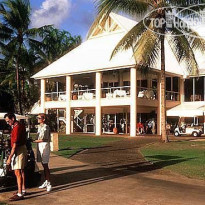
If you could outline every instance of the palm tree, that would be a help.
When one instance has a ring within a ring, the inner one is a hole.
[[[111,58],[120,50],[133,49],[134,56],[136,60],[137,67],[140,69],[149,68],[153,67],[158,59],[161,58],[161,122],[162,140],[168,143],[168,137],[166,134],[166,105],[165,84],[166,80],[165,75],[165,38],[168,39],[168,42],[179,63],[184,62],[186,63],[188,71],[193,74],[197,74],[198,68],[194,53],[195,50],[205,51],[205,42],[196,32],[192,31],[192,34],[197,37],[184,35],[184,32],[174,27],[170,28],[167,27],[166,23],[162,23],[160,28],[155,28],[151,19],[161,20],[165,19],[165,13],[171,9],[166,7],[171,6],[175,6],[175,11],[179,10],[178,7],[186,7],[189,1],[185,0],[116,0],[97,0],[96,3],[98,14],[90,30],[89,34],[90,36],[92,32],[102,20],[106,20],[111,12],[122,12],[136,17],[140,15],[147,14],[147,18],[141,21],[136,25],[122,38],[113,51]],[[200,5],[200,6],[192,8],[196,11],[204,9],[204,5]],[[183,20],[176,17],[178,21],[182,22]],[[183,14],[186,14],[184,10]],[[203,4],[205,1],[202,1]]]
[[[31,11],[30,4],[29,0],[4,0],[0,5],[0,44],[2,52],[9,49],[10,51],[10,57],[7,66],[15,67],[16,85],[17,93],[17,97],[18,111],[21,115],[23,111],[22,108],[21,89],[20,80],[20,67],[19,62],[22,55],[22,50],[27,48],[31,39],[35,37],[39,32],[48,28],[50,26],[46,26],[39,28],[29,28]]]
[[[34,39],[32,40],[31,47],[35,52],[36,54],[44,65],[45,68],[45,66],[50,64],[76,47],[81,44],[82,41],[80,36],[73,36],[68,32],[64,30],[60,30],[55,28],[52,25],[50,28],[39,33],[39,37],[41,37],[42,41],[37,41]]]

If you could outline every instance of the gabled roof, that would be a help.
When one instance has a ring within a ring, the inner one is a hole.
[[[111,13],[107,20],[106,21],[102,19],[99,23],[97,27],[93,30],[91,34],[87,39],[96,38],[94,37],[99,37],[103,36],[108,35],[119,32],[127,32],[136,25],[136,21],[130,19],[123,16],[119,15],[115,13]]]
[[[132,28],[138,23],[126,17],[113,13],[111,13],[110,16],[114,22],[118,24],[121,29],[108,33],[104,35],[94,36],[90,38],[83,43],[79,46],[68,53],[33,76],[33,78],[39,79],[44,78],[49,78],[59,76],[71,75],[90,72],[94,72],[98,71],[115,69],[133,67],[136,63],[133,57],[132,49],[126,51],[120,52],[114,57],[110,60],[111,55],[113,50],[122,37]],[[167,72],[183,76],[184,75],[188,75],[183,66],[180,66],[171,50],[171,49],[167,42],[165,42],[165,58],[166,72]],[[160,70],[160,58],[158,62],[154,67],[158,70]]]

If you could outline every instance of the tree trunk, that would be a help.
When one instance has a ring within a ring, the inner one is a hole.
[[[166,134],[166,84],[165,67],[165,47],[164,45],[165,41],[165,37],[163,34],[161,37],[161,97],[161,127],[162,131],[161,129],[162,136],[161,134],[161,140],[165,142],[168,142],[168,136]]]
[[[22,112],[22,108],[21,93],[20,84],[19,69],[19,62],[20,48],[19,49],[16,60],[16,76],[17,92],[17,99],[18,103],[17,101],[18,106],[18,110],[19,114],[23,115],[21,114],[23,114]]]

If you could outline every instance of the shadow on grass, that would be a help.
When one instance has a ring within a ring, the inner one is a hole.
[[[52,177],[52,181],[53,187],[52,192],[57,192],[65,190],[72,189],[78,187],[83,186],[100,182],[120,178],[127,176],[135,175],[135,177],[137,177],[136,173],[143,173],[148,172],[162,168],[168,166],[175,164],[181,163],[185,161],[191,160],[194,158],[183,159],[177,156],[162,156],[158,155],[160,156],[154,156],[156,157],[165,159],[166,157],[166,161],[161,161],[154,163],[156,164],[151,164],[147,161],[135,163],[128,163],[124,165],[110,167],[106,168],[102,167],[87,169],[79,170],[71,172],[66,172],[59,174],[55,174],[55,171],[60,171],[61,169],[62,168],[52,169],[51,171],[53,172]],[[46,192],[35,195],[33,195],[26,197],[27,199],[36,197],[41,196],[47,194]],[[69,167],[65,167],[62,170],[66,171],[64,170],[68,169],[69,171]],[[141,175],[140,178],[142,177]]]

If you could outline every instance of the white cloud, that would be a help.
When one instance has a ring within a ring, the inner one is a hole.
[[[71,4],[71,0],[45,0],[42,4],[40,8],[40,9],[34,11],[31,17],[31,26],[34,27],[40,27],[46,25],[55,25],[57,28],[63,21],[63,20],[67,18],[70,12]]]

